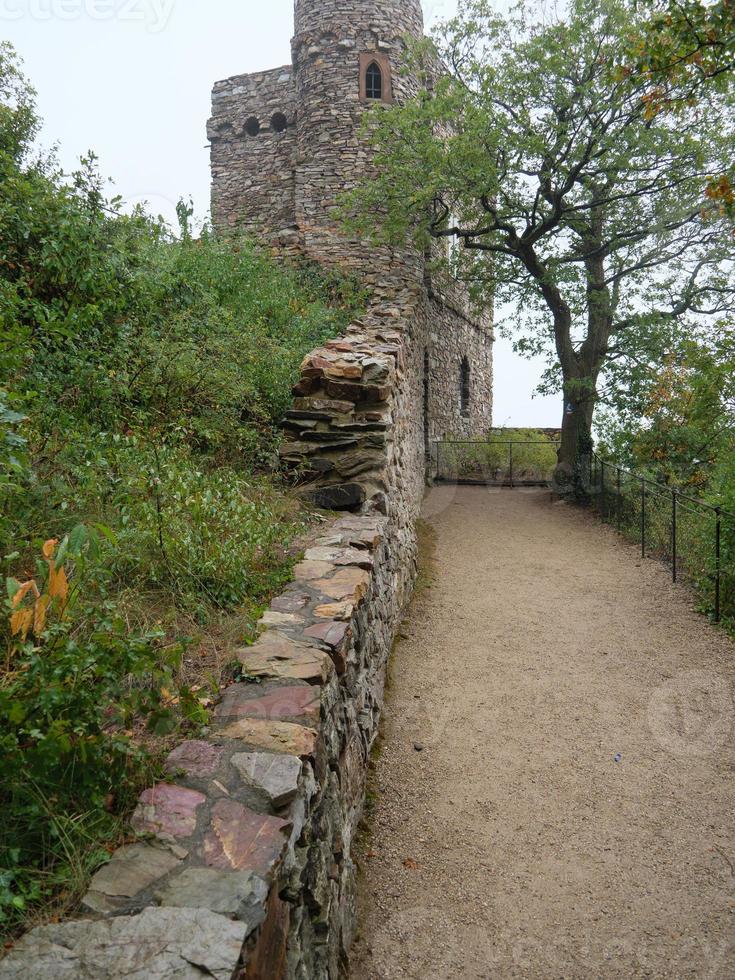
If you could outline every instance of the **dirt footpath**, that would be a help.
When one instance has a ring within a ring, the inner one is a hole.
[[[693,599],[683,587],[672,587],[668,572],[583,513],[551,500],[547,492],[446,487],[432,491],[424,511],[436,538],[429,585],[417,594],[394,657],[384,725],[385,737],[374,775],[371,834],[362,846],[361,925],[353,956],[352,980],[474,978],[735,978],[735,750],[733,746],[735,645],[693,611]]]

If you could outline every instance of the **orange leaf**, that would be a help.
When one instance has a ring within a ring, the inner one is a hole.
[[[23,608],[18,610],[11,616],[10,620],[11,632],[13,636],[20,635],[23,642],[26,640],[28,633],[33,621],[33,608]]]
[[[44,544],[42,550],[43,556],[47,559],[52,559],[58,544],[58,539],[48,539]]]
[[[68,595],[68,581],[64,567],[57,569],[53,568],[53,564],[50,562],[50,569],[48,585],[48,593],[51,598],[60,598],[62,606],[65,605]]]
[[[18,607],[31,590],[37,598],[40,594],[34,580],[29,580],[29,581],[20,586],[20,587],[13,597],[12,602],[12,606],[14,609]]]
[[[51,600],[50,596],[46,596],[38,598],[34,606],[33,632],[37,638],[43,633],[46,621],[48,607]]]

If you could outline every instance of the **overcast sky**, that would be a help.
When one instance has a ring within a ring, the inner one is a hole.
[[[57,143],[63,167],[72,170],[79,156],[91,148],[99,157],[103,174],[113,179],[116,191],[128,202],[148,201],[152,211],[175,221],[175,204],[180,197],[193,197],[197,216],[205,217],[209,206],[209,164],[205,127],[209,113],[212,82],[232,75],[265,69],[289,62],[294,0],[90,0],[0,0],[0,37],[12,41],[23,59],[26,72],[38,92],[38,108],[44,120],[42,139],[46,147]],[[496,345],[495,425],[556,426],[560,420],[560,398],[531,398],[544,365],[523,360],[513,353],[509,343],[499,339]],[[454,10],[455,0],[423,0],[427,23]]]

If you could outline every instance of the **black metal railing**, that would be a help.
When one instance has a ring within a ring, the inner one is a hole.
[[[520,441],[490,440],[442,440],[434,443],[435,481],[503,487],[543,486],[550,485],[557,462],[557,448],[560,443],[549,440]]]
[[[640,542],[642,557],[654,557],[671,564],[672,580],[686,579],[696,587],[704,599],[704,611],[710,613],[715,621],[735,617],[735,515],[718,506],[706,503],[681,491],[632,472],[593,453],[590,470],[590,481],[593,503],[605,521],[615,526],[620,533]]]

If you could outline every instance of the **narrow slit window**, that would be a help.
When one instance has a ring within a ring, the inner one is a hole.
[[[462,359],[460,370],[460,412],[462,417],[468,417],[470,413],[471,383],[471,375],[469,362],[466,357]]]
[[[381,69],[376,62],[371,62],[366,71],[366,98],[373,100],[381,100],[383,96],[383,77]]]

